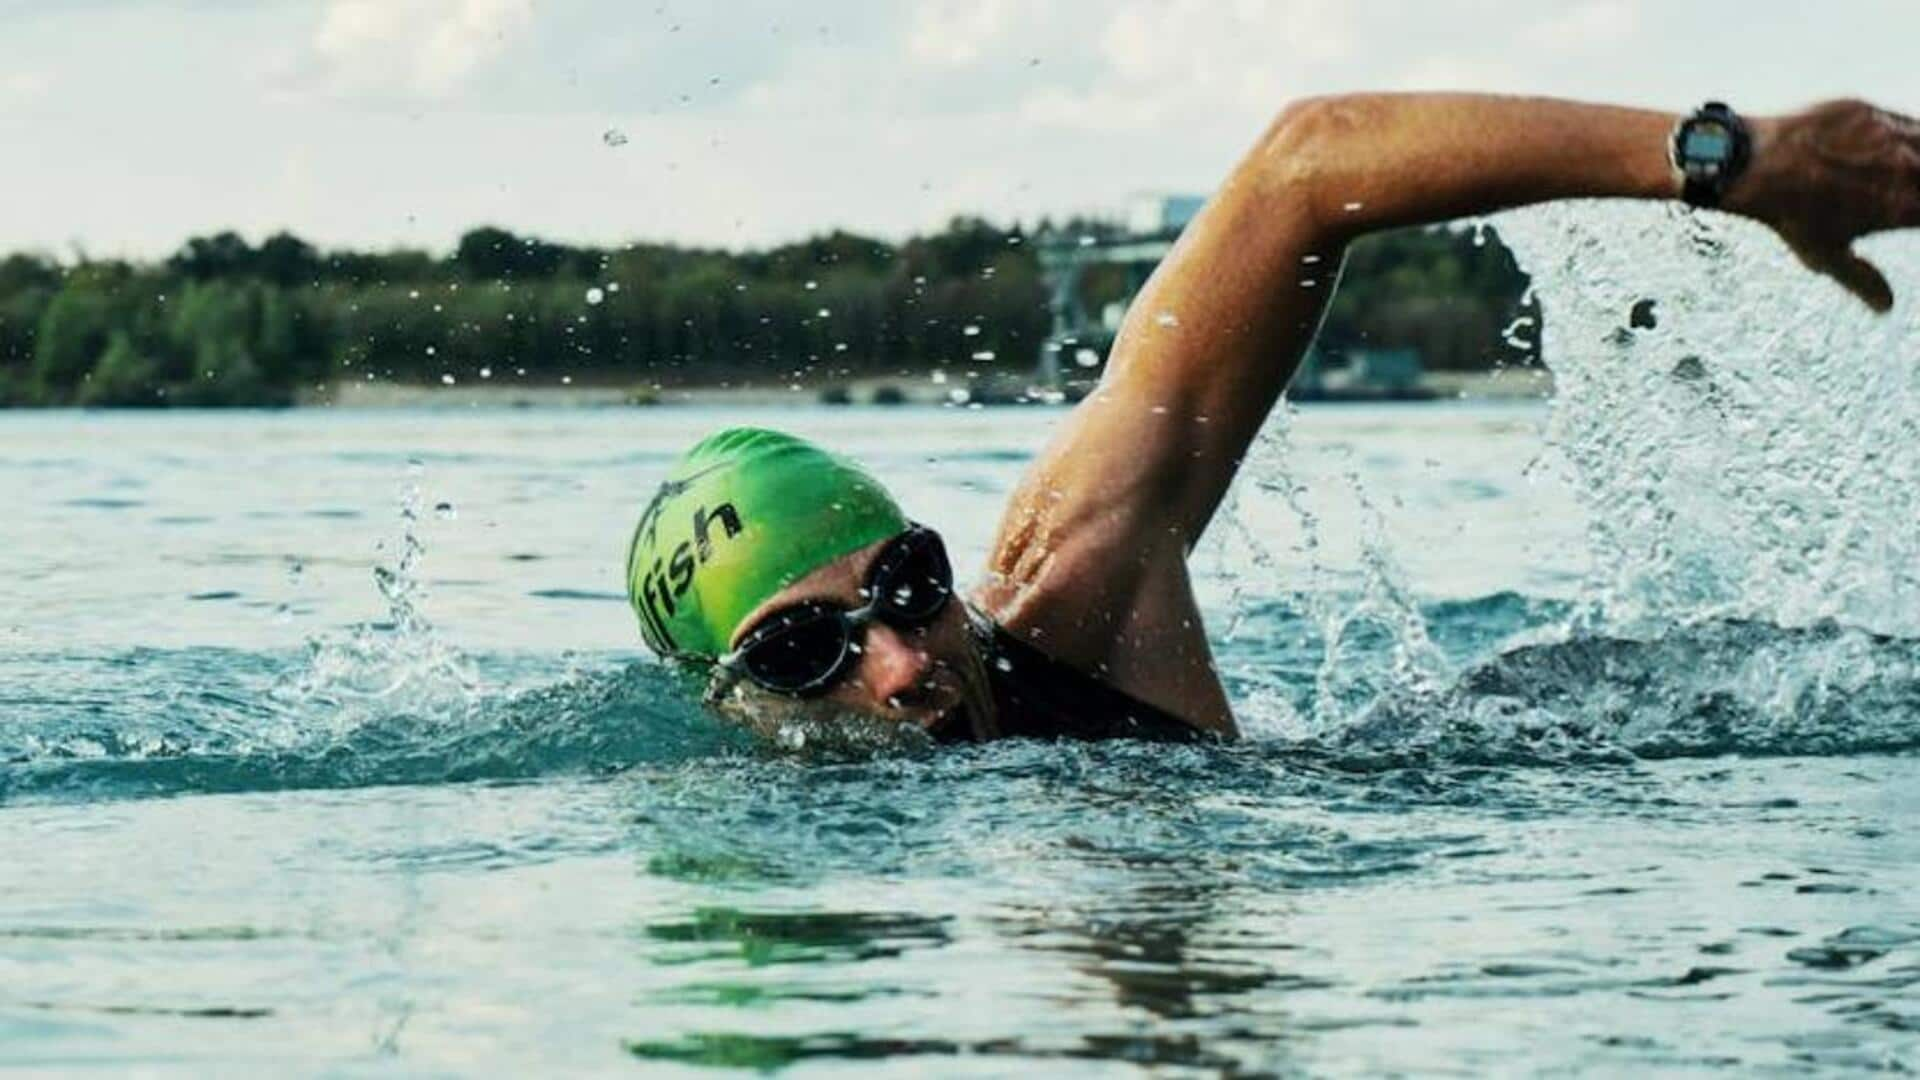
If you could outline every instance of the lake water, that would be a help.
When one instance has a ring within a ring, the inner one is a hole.
[[[675,451],[720,423],[773,422],[853,452],[896,485],[910,513],[947,531],[961,567],[979,565],[1000,501],[1058,413],[1046,410],[542,411],[0,416],[0,993],[0,1065],[55,1073],[444,1075],[586,1073],[709,1067],[987,1075],[1687,1072],[1822,1074],[1920,1067],[1920,656],[1913,527],[1915,365],[1862,360],[1912,339],[1912,315],[1869,324],[1820,297],[1825,324],[1744,352],[1697,345],[1753,312],[1740,288],[1785,289],[1766,274],[1654,332],[1620,338],[1623,280],[1590,261],[1548,310],[1559,405],[1320,408],[1277,420],[1195,565],[1245,739],[1227,748],[1011,743],[945,752],[770,751],[707,718],[639,648],[619,576],[629,525]],[[1585,250],[1592,222],[1549,218],[1516,232],[1535,250]]]

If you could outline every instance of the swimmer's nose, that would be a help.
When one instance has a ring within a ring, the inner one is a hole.
[[[878,700],[897,706],[915,703],[923,691],[923,685],[932,666],[932,659],[927,651],[884,623],[876,622],[868,626],[863,647],[861,678]]]

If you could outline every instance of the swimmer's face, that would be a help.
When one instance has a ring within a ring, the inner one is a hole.
[[[983,659],[969,626],[965,606],[956,594],[928,626],[902,630],[878,618],[859,629],[857,660],[849,672],[818,698],[795,699],[743,682],[740,692],[749,710],[759,707],[786,717],[802,715],[824,718],[851,712],[888,723],[912,725],[930,733],[972,729],[976,738],[991,738],[996,732]],[[889,541],[883,540],[821,566],[762,603],[742,621],[729,647],[736,646],[763,618],[783,608],[810,601],[826,601],[853,610],[867,602],[862,593],[870,565]]]

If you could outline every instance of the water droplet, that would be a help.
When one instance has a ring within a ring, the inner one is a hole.
[[[491,367],[484,366],[480,368],[478,373],[480,378],[485,379],[490,379],[492,375]]]
[[[970,324],[962,328],[963,336],[971,337],[978,336],[981,332],[981,328],[977,325]]]
[[[832,315],[830,309],[823,307],[816,312],[817,317],[822,318],[828,318]]]
[[[628,136],[622,131],[616,128],[609,128],[602,134],[602,142],[609,147],[619,147],[628,144]]]
[[[995,661],[996,667],[1003,672],[1010,672],[1014,669],[1011,661],[1004,657],[998,657]]]
[[[425,347],[425,354],[431,356],[436,354],[437,350],[435,346],[429,345]]]
[[[1095,350],[1088,348],[1079,348],[1074,355],[1075,362],[1079,367],[1090,368],[1097,366],[1100,362],[1099,354]]]
[[[996,353],[991,350],[980,350],[971,354],[971,359],[978,362],[990,362],[996,359]]]
[[[1309,289],[1317,287],[1318,283],[1317,279],[1307,278],[1300,282],[1300,287]]]
[[[605,284],[605,291],[610,294],[620,292],[620,283],[611,281]]]
[[[1357,201],[1351,201],[1344,204],[1343,210],[1349,213],[1356,212],[1364,208],[1364,203]]]
[[[597,305],[604,301],[605,293],[601,288],[596,286],[588,289],[585,294],[586,302],[591,305]]]
[[[949,391],[947,396],[948,400],[951,404],[962,405],[967,403],[971,397],[969,391],[964,388],[954,388]]]
[[[442,520],[456,520],[457,512],[452,502],[442,501],[435,504],[434,511],[437,517]]]
[[[450,373],[443,373],[441,377],[441,382],[445,385],[451,386],[456,384],[456,377]]]
[[[809,291],[817,290],[818,286],[817,280],[807,280],[804,284],[804,288]]]
[[[1155,321],[1158,326],[1169,328],[1177,327],[1179,324],[1179,320],[1176,314],[1170,311],[1162,311],[1156,315]]]

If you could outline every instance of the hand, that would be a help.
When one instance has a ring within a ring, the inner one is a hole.
[[[1753,121],[1753,165],[1727,192],[1726,209],[1758,219],[1772,227],[1810,269],[1833,278],[1879,313],[1893,306],[1892,288],[1878,268],[1851,251],[1855,240],[1876,232],[1920,226],[1920,121],[1852,99],[1823,103],[1799,114]]]

